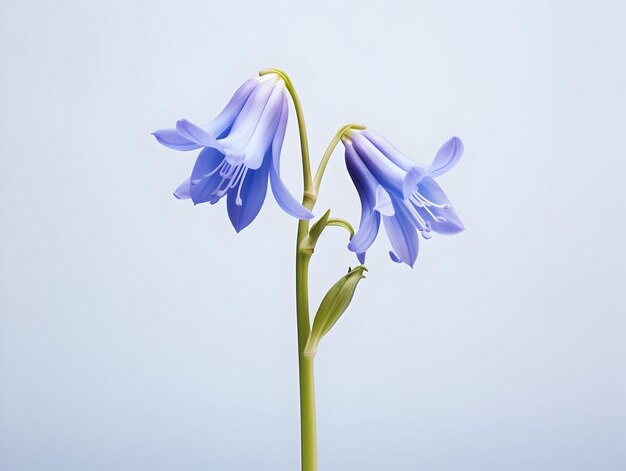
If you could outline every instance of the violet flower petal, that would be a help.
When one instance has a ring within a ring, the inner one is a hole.
[[[263,204],[266,197],[268,182],[268,172],[272,161],[268,158],[263,161],[263,165],[258,169],[255,170],[249,169],[240,188],[236,187],[231,189],[228,193],[227,200],[227,207],[229,218],[233,226],[238,233],[252,222],[258,214]]]
[[[202,147],[200,144],[180,136],[176,129],[160,129],[152,133],[158,142],[163,145],[174,150],[187,151],[198,149]]]
[[[361,132],[379,151],[400,168],[407,172],[414,168],[420,169],[422,176],[425,172],[426,168],[420,165],[404,155],[399,149],[379,134],[369,129],[366,129]]]
[[[178,199],[189,199],[191,198],[190,189],[191,184],[190,183],[191,178],[189,178],[180,184],[174,192],[174,196]]]
[[[217,140],[200,127],[185,119],[180,119],[176,125],[176,130],[180,136],[201,146],[208,147],[212,147],[217,149],[221,148]]]
[[[238,155],[243,153],[243,150],[250,140],[255,132],[257,125],[274,88],[274,85],[271,80],[263,80],[251,94],[233,123],[232,127],[228,135],[219,141],[223,148]],[[235,165],[241,161],[236,160],[229,160]],[[242,154],[239,158],[243,158]]]
[[[244,159],[245,165],[251,169],[256,169],[260,167],[262,163],[267,150],[273,143],[282,114],[283,106],[287,101],[283,87],[275,87],[272,92],[259,119],[252,137],[244,149],[245,158]]]
[[[425,176],[418,185],[418,190],[421,195],[428,200],[436,204],[436,206],[420,207],[415,208],[424,219],[430,222],[433,231],[441,234],[450,235],[457,234],[464,231],[464,227],[461,221],[444,192],[434,179]],[[439,206],[448,206],[443,208]]]
[[[419,239],[414,226],[405,213],[405,209],[398,205],[394,216],[382,216],[387,234],[397,258],[411,267],[413,267],[419,251]],[[393,255],[391,258],[394,259]]]
[[[356,132],[351,135],[352,143],[360,158],[372,174],[383,187],[397,197],[403,199],[407,198],[423,174],[417,167],[411,168],[408,172],[399,167],[389,159],[361,133]]]
[[[348,244],[348,249],[353,252],[358,253],[365,253],[373,243],[379,231],[381,214],[375,211],[374,211],[362,221],[359,228]]]
[[[259,84],[256,78],[252,78],[239,87],[220,114],[215,119],[200,127],[207,133],[213,136],[217,139],[221,137],[222,133],[232,126],[233,123],[241,111],[251,94]]]
[[[191,177],[190,195],[194,204],[198,204],[214,200],[214,193],[222,179],[217,168],[222,164],[224,157],[217,149],[206,147],[200,152],[193,169]]]
[[[295,199],[284,184],[280,176],[280,155],[285,134],[288,117],[288,104],[286,100],[283,104],[280,119],[271,149],[272,159],[272,165],[270,168],[270,181],[273,194],[279,206],[288,214],[299,219],[307,220],[313,218],[313,214]]]
[[[457,137],[453,137],[445,142],[438,151],[431,165],[427,171],[427,175],[431,177],[436,177],[448,171],[456,165],[460,160],[464,152],[464,143]]]

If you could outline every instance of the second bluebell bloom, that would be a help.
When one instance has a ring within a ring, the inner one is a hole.
[[[356,253],[361,263],[364,263],[365,253],[378,235],[381,216],[393,250],[389,252],[393,261],[413,266],[419,251],[419,233],[426,239],[430,239],[433,232],[450,235],[463,231],[464,227],[448,199],[434,178],[446,172],[458,163],[463,153],[463,142],[454,136],[440,148],[430,166],[423,166],[411,160],[383,137],[370,130],[352,130],[346,134],[342,140],[344,144],[346,165],[361,200],[361,214],[360,227],[348,246],[350,250]]]

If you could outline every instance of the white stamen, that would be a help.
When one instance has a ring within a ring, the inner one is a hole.
[[[405,205],[415,220],[415,223],[416,221],[418,227],[417,227],[420,232],[430,230],[429,227],[428,222],[424,220],[424,219],[419,213],[412,205],[408,204],[406,205]]]
[[[433,220],[437,222],[442,223],[446,222],[446,219],[443,217],[437,216],[430,210],[428,206],[424,206],[424,208],[429,214],[433,219]]]
[[[446,220],[445,218],[440,216],[436,216],[430,209],[428,206],[424,206],[424,208],[433,219],[436,222],[442,223],[447,221]]]
[[[431,206],[442,209],[448,209],[451,205],[446,203],[444,204],[438,204],[431,201],[425,197],[417,190],[416,189],[411,196],[415,197],[415,199],[421,202],[425,206]]]
[[[424,209],[433,219],[436,222],[440,223],[444,223],[448,220],[443,217],[435,215],[430,208],[431,207],[442,209],[446,209],[450,208],[451,204],[438,204],[431,201],[422,195],[419,190],[415,190],[408,199],[417,206]]]
[[[412,194],[409,198],[409,200],[417,206],[420,207],[424,207],[424,205],[418,198],[413,195]]]
[[[216,187],[212,194],[213,197],[211,201],[216,201],[215,202],[230,190],[238,186],[235,204],[241,206],[243,202],[241,196],[242,187],[248,170],[248,167],[242,164],[234,165],[228,162],[224,158],[215,169],[199,178],[191,181],[191,185],[196,185],[208,177],[213,175],[218,172],[221,178],[220,182]]]
[[[229,163],[227,162],[223,167],[221,171],[220,172],[220,176],[224,177],[225,178],[229,178],[230,176],[230,172],[233,166]]]
[[[244,167],[237,192],[236,198],[235,202],[237,206],[241,206],[242,204],[242,200],[240,196],[244,180],[248,170],[248,167]]]
[[[432,237],[431,230],[432,232],[432,227],[430,221],[424,219],[422,216],[412,204],[406,204],[405,206],[413,217],[418,229],[424,239],[431,239]],[[432,215],[427,207],[421,206],[429,212],[429,213],[437,222],[445,222],[445,218],[443,221],[438,220],[443,219]]]
[[[209,177],[219,171],[226,163],[226,159],[223,159],[217,167],[210,172],[206,174],[203,175],[203,178]],[[197,179],[199,180],[193,180],[197,182],[202,179]]]
[[[228,188],[228,183],[224,188],[220,188],[224,182],[228,180],[226,177],[222,177],[222,178],[216,189],[213,193],[214,196],[220,197],[224,195],[227,192]]]
[[[243,165],[239,165],[241,166],[238,166],[236,171],[232,178],[230,183],[229,188],[234,188],[238,183],[246,167]]]

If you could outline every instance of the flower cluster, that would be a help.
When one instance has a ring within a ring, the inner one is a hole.
[[[173,192],[178,199],[190,199],[196,204],[208,202],[213,205],[226,195],[228,215],[237,232],[248,226],[257,216],[265,200],[269,180],[275,200],[285,212],[298,219],[311,219],[314,215],[292,196],[280,177],[279,162],[288,119],[288,102],[285,82],[278,73],[271,73],[248,80],[239,88],[221,113],[209,123],[199,126],[184,119],[178,121],[175,128],[157,130],[153,134],[159,143],[174,150],[187,151],[201,149],[190,176]],[[446,172],[458,163],[463,153],[463,142],[454,136],[440,148],[430,166],[420,165],[408,158],[384,138],[371,130],[350,129],[343,134],[346,166],[361,199],[361,217],[359,229],[348,245],[349,250],[355,252],[360,262],[364,264],[365,254],[379,233],[381,216],[393,250],[389,252],[393,261],[413,266],[419,250],[419,233],[426,239],[432,238],[432,233],[455,234],[465,229],[442,189],[433,178]]]

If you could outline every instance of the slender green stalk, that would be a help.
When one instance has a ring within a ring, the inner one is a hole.
[[[329,144],[320,162],[313,181],[313,186],[315,194],[318,194],[322,179],[332,153],[346,131],[353,129],[365,129],[365,125],[355,124],[348,124],[339,129]]]
[[[300,402],[302,471],[317,471],[317,447],[313,357],[305,354],[305,349],[311,330],[309,311],[308,280],[308,272],[310,259],[314,248],[306,246],[303,242],[309,234],[309,221],[300,220],[298,224],[296,247],[296,298]],[[302,204],[308,209],[312,210],[316,202],[319,189],[324,172],[333,151],[345,132],[351,129],[365,129],[362,125],[352,124],[342,127],[334,137],[323,156],[313,181],[312,176],[306,127],[301,104],[292,82],[286,73],[278,69],[271,68],[260,71],[259,75],[274,73],[280,76],[284,81],[293,101],[297,118],[302,159],[304,192]],[[331,219],[327,224],[345,227],[353,235],[354,231],[349,223],[340,219]]]
[[[350,240],[353,236],[354,238],[355,233],[354,229],[351,224],[347,221],[343,219],[339,218],[329,218],[326,225],[329,226],[341,227],[345,229],[349,232],[350,236]]]
[[[296,113],[299,133],[303,170],[304,189],[305,195],[309,194],[309,199],[313,199],[313,205],[316,197],[312,183],[312,176],[309,153],[308,140],[305,122],[303,113],[301,103],[291,80],[285,72],[279,69],[270,68],[259,71],[259,75],[266,75],[272,73],[278,74],[285,82],[285,85],[291,96],[293,101]]]
[[[308,270],[311,253],[300,249],[300,244],[308,233],[308,221],[300,221],[298,225],[296,260],[296,291],[297,313],[298,345],[300,400],[302,471],[317,471],[316,411],[315,407],[314,372],[313,358],[304,354],[305,347],[309,337],[310,331],[308,292]]]
[[[301,449],[302,471],[317,471],[317,448],[313,358],[306,356],[304,351],[310,332],[308,285],[308,268],[312,252],[301,248],[302,242],[307,236],[309,229],[309,222],[305,220],[299,220],[296,244],[296,299],[298,347],[300,405],[301,431]],[[292,82],[286,73],[278,69],[264,69],[258,73],[262,75],[276,73],[283,79],[293,101],[297,118],[299,132],[303,171],[304,192],[303,197],[303,205],[311,210],[315,204],[316,198],[312,182],[307,133],[301,104]]]

